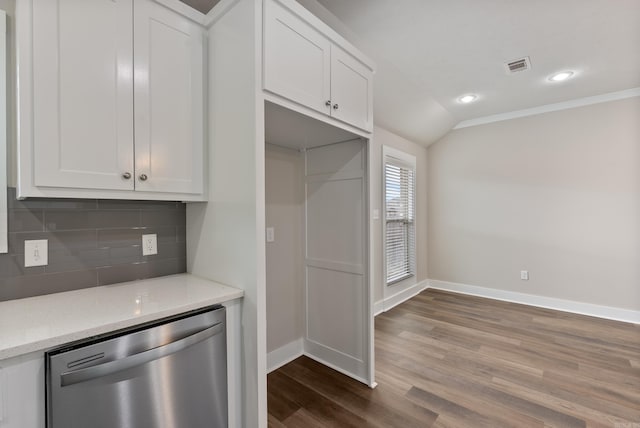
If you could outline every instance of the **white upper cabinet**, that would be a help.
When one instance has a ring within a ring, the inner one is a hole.
[[[204,179],[203,88],[204,30],[202,26],[177,12],[152,0],[25,0],[16,3],[19,77],[19,166],[18,195],[26,196],[202,200]]]
[[[331,59],[332,117],[366,130],[371,130],[373,126],[372,95],[372,74],[371,70],[339,47],[332,45]]]
[[[373,106],[372,101],[373,67],[357,51],[325,25],[294,1],[284,0],[265,0],[264,39],[264,90],[302,106],[324,114],[365,131],[371,131],[373,127]]]
[[[331,97],[331,43],[327,38],[303,21],[275,2],[268,1],[265,7],[266,23],[264,30],[265,45],[264,66],[264,84],[265,88],[315,110],[328,114],[330,113],[330,106],[326,104]]]
[[[95,189],[134,189],[133,181],[122,179],[122,173],[133,173],[133,96],[132,65],[133,57],[131,0],[92,0],[79,2],[66,0],[33,0],[33,135],[34,143],[33,162],[34,184],[38,186],[77,187]]]
[[[203,71],[204,34],[201,26],[150,0],[134,0],[134,31],[135,145],[136,189],[145,191],[187,193],[203,193],[203,114],[204,108]]]

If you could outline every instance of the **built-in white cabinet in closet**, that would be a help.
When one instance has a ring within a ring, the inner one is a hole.
[[[305,269],[304,306],[305,310],[304,347],[305,354],[370,385],[373,381],[372,364],[373,321],[368,273],[367,246],[367,145],[360,138],[350,141],[307,149],[305,155]]]
[[[20,197],[43,196],[202,200],[204,179],[204,95],[203,86],[205,29],[201,25],[175,10],[153,0],[23,0],[16,4],[19,81],[19,169],[18,192]]]
[[[345,43],[341,46],[339,36],[332,37],[333,31],[315,17],[298,7],[289,8],[287,1],[273,0],[265,0],[264,46],[264,89],[281,97],[365,131],[371,131],[373,127],[372,97],[373,69],[368,60]]]

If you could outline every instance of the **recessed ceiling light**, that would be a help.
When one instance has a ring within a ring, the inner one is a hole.
[[[477,100],[478,96],[474,94],[468,94],[458,98],[458,100],[460,103],[467,104]]]
[[[562,71],[564,72],[559,72],[554,74],[549,77],[549,80],[553,82],[559,82],[564,81],[568,79],[574,75],[574,71]]]

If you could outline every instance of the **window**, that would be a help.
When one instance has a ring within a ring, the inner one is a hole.
[[[391,285],[415,275],[415,266],[416,262],[415,251],[415,157],[384,146],[384,190],[385,236],[386,284]]]

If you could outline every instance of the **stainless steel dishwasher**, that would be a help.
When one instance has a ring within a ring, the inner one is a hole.
[[[47,428],[227,428],[227,389],[225,308],[211,307],[204,310],[200,310],[81,342],[69,344],[46,353]]]

